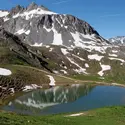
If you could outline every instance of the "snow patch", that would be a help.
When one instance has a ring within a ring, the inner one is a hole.
[[[9,70],[4,68],[0,68],[0,75],[4,76],[8,76],[12,74],[13,73]]]
[[[115,54],[109,54],[109,56],[113,57],[117,57],[117,55]]]
[[[82,61],[84,61],[86,60],[76,55],[73,54],[71,55],[77,58]]]
[[[8,15],[10,13],[6,11],[0,11],[0,17],[4,17]]]
[[[54,77],[50,75],[46,75],[49,77],[50,81],[49,85],[51,86],[55,86],[55,82],[56,82],[54,78],[52,78]]]
[[[88,68],[89,68],[89,66],[86,62],[85,64],[85,67]]]
[[[78,51],[77,55],[81,54],[79,53]]]
[[[50,48],[49,52],[52,52],[54,49],[55,48]]]
[[[68,69],[66,68],[68,67],[64,66],[65,69]]]
[[[68,57],[66,58],[73,64],[79,68],[80,69],[74,69],[74,71],[80,74],[81,73],[82,73],[89,74],[87,73],[86,73],[86,69],[83,68],[76,63],[71,59]]]
[[[123,64],[125,61],[124,60],[119,58],[115,58],[109,57],[110,60],[117,60],[122,62]]]
[[[49,29],[44,26],[42,27],[48,32],[50,32],[52,29],[51,28]]]
[[[31,34],[30,33],[30,30],[28,30],[24,33],[27,35]]]
[[[35,43],[32,45],[30,46],[38,47],[42,46],[43,43]]]
[[[30,84],[32,85],[26,85],[23,90],[23,91],[27,91],[34,90],[40,88],[42,88],[42,86],[39,86],[35,84]]]
[[[113,53],[118,53],[118,51],[116,50],[112,50]]]
[[[94,34],[90,35],[85,35],[81,33],[77,32],[75,33],[71,33],[72,37],[73,37],[75,46],[73,47],[80,47],[87,50],[87,51],[91,52],[93,50],[97,51],[101,53],[106,53],[105,50],[109,47],[107,43],[106,42],[102,43],[97,43],[97,38],[95,38]],[[82,40],[84,39],[89,39],[87,40]]]
[[[72,114],[68,116],[74,117],[83,115],[85,113],[76,113],[78,114]]]
[[[101,76],[105,75],[104,74],[104,71],[111,70],[111,66],[109,65],[102,65],[100,62],[100,65],[102,69],[102,70],[97,73]]]
[[[61,52],[65,55],[66,55],[70,52],[67,52],[67,49],[61,48]]]
[[[53,43],[51,44],[56,45],[63,45],[62,35],[55,30],[55,28],[52,28],[54,35]]]
[[[96,54],[92,54],[94,55],[88,55],[88,58],[91,60],[95,60],[99,61],[105,56],[100,56]]]
[[[47,48],[50,48],[50,46],[48,45],[44,46]]]
[[[63,70],[59,70],[61,71],[65,74],[68,74],[67,71]]]
[[[8,21],[10,19],[7,17],[2,18],[4,19],[4,22]]]
[[[27,31],[23,29],[21,29],[16,32],[14,33],[20,35],[24,33],[27,35],[29,35],[30,31],[31,30],[27,30]]]
[[[23,29],[21,29],[19,30],[14,34],[22,35],[21,34],[25,33],[25,30]]]
[[[59,72],[55,70],[53,71],[55,74],[59,74]]]

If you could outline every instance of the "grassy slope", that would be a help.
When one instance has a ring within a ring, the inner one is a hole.
[[[50,75],[53,76],[56,82],[56,85],[64,85],[71,84],[75,83],[75,80],[70,79],[55,75],[56,74],[52,74],[46,71],[44,71],[40,69],[28,66],[20,65],[0,65],[0,67],[6,68],[12,71],[12,75],[8,76],[0,76],[0,85],[5,86],[7,86],[11,88],[13,85],[16,90],[16,94],[15,92],[14,96],[10,96],[10,94],[6,90],[3,94],[2,98],[1,96],[0,99],[0,105],[3,104],[1,105],[8,103],[8,101],[13,99],[23,94],[21,88],[27,85],[34,84],[36,84],[43,87],[44,88],[48,88],[49,86],[50,81],[48,76],[46,75]],[[8,93],[6,96],[4,93]]]
[[[66,117],[65,118],[66,114],[49,116],[31,116],[17,115],[12,113],[10,114],[3,112],[0,113],[0,125],[124,125],[125,123],[125,107],[111,107],[109,108],[104,108],[91,111],[83,113],[85,114],[85,115],[74,117]]]
[[[33,67],[21,65],[0,65],[0,67],[5,68],[6,68],[12,71],[12,75],[8,76],[5,77],[8,78],[6,77],[10,78],[8,77],[13,78],[18,78],[19,80],[23,80],[26,85],[29,84],[47,85],[49,85],[50,80],[49,79],[47,76],[48,74],[53,76],[56,82],[56,85],[60,84],[64,84],[64,85],[68,83],[73,83],[76,81],[74,80],[69,78],[68,80],[68,78],[59,76],[51,73],[47,71],[46,71]]]
[[[87,80],[96,82],[97,81],[106,82],[110,82],[110,83],[114,82],[116,83],[120,83],[124,84],[125,82],[125,70],[122,69],[125,69],[125,66],[120,66],[120,62],[118,61],[110,61],[105,59],[104,62],[111,65],[112,67],[112,69],[108,74],[104,75],[104,78],[106,79],[100,79],[100,75],[99,77],[96,73],[101,70],[98,61],[92,61],[88,63],[90,67],[87,69],[87,73],[88,72],[92,73],[86,76],[87,75],[77,75],[73,76],[72,74],[71,78],[76,78],[74,79],[86,81]],[[3,45],[0,45],[0,67],[3,64],[15,64],[24,66],[29,65],[28,63],[23,60],[23,59],[19,57],[7,47]],[[49,60],[48,59],[49,65],[47,66],[51,69],[55,68],[53,67],[58,67],[53,61],[54,61],[58,64],[60,62],[56,62],[57,59],[52,61],[50,61],[53,59]],[[34,73],[33,73],[31,78],[33,81],[33,77],[35,82],[36,81],[39,84],[42,79],[42,78],[39,77],[39,74],[37,78],[35,78],[34,77]],[[46,48],[42,48],[42,53],[43,53],[45,57],[46,56],[50,54],[51,54]],[[62,85],[64,83],[61,83],[61,80],[59,80]],[[25,79],[24,74],[22,78],[24,77]],[[44,80],[43,83],[46,83]],[[53,55],[49,55],[52,56],[53,58]],[[26,71],[25,68],[23,69]],[[35,77],[38,75],[36,73],[36,76]],[[29,81],[31,82],[30,78]],[[26,73],[28,72],[24,72]],[[31,72],[32,74],[32,71]],[[28,79],[27,80],[28,82]]]

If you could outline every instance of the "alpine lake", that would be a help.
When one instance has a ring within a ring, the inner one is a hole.
[[[74,85],[66,86],[58,86],[48,89],[44,89],[46,90],[41,89],[26,93],[27,94],[22,95],[11,101],[7,104],[1,107],[0,108],[2,110],[15,112],[19,114],[36,115],[42,115],[59,114],[73,112],[77,112],[86,111],[92,109],[111,106],[116,106],[125,105],[125,88],[123,87],[113,86],[97,85],[93,86],[88,84],[72,84]]]

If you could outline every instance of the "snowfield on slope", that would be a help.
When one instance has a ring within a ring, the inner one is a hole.
[[[0,17],[4,17],[8,15],[9,13],[6,11],[0,11]]]
[[[46,75],[49,77],[50,81],[49,85],[51,86],[55,86],[55,82],[56,82],[54,78],[52,78],[54,77],[50,75]]]
[[[115,58],[109,57],[110,60],[117,60],[123,63],[125,62],[125,60],[119,58]]]
[[[50,15],[54,14],[58,14],[50,11],[48,11],[44,10],[40,8],[35,9],[30,11],[28,11],[21,13],[19,13],[13,16],[13,18],[23,17],[27,20],[34,18],[32,17],[34,16],[46,14]]]
[[[83,68],[73,61],[71,58],[67,57],[66,57],[69,61],[77,67],[80,69],[73,69],[74,71],[80,74],[82,73],[87,74],[89,73],[87,73],[85,68]]]
[[[100,62],[100,65],[102,69],[102,70],[97,73],[101,76],[105,75],[104,74],[104,71],[110,70],[111,68],[111,66],[109,65],[102,65]]]
[[[9,70],[4,68],[0,68],[0,75],[4,76],[8,76],[12,74],[13,73]]]
[[[109,54],[109,56],[113,57],[117,57],[119,55],[113,54]]]
[[[40,88],[42,88],[42,86],[39,86],[35,84],[30,84],[32,85],[26,85],[23,90],[23,91],[27,91],[34,90]]]
[[[65,55],[66,55],[70,52],[67,52],[67,49],[63,48],[61,48],[61,52]]]
[[[14,33],[20,35],[24,33],[27,35],[31,34],[30,33],[30,30],[28,30],[26,31],[25,29],[21,29],[17,31]]]
[[[38,47],[42,46],[43,43],[35,43],[32,45],[30,46]]]
[[[92,55],[88,55],[88,59],[92,60],[96,60],[99,61],[105,56],[99,56],[98,54],[94,54]]]

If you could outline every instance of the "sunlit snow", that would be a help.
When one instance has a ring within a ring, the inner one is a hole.
[[[88,58],[91,60],[95,60],[99,61],[105,56],[99,56],[98,54],[94,54],[92,55],[88,55]]]
[[[0,75],[5,76],[11,75],[13,73],[9,70],[4,68],[0,68]]]
[[[22,13],[19,13],[13,16],[13,18],[22,17],[23,17],[27,20],[28,20],[34,17],[34,16],[46,14],[52,15],[50,14],[56,14],[56,13],[49,11],[44,10],[40,8],[38,8],[30,11],[26,11]]]
[[[8,15],[9,13],[6,11],[0,11],[0,17],[4,17]]]
[[[105,75],[104,74],[104,71],[110,70],[111,68],[111,66],[109,65],[102,65],[100,62],[100,65],[102,69],[102,70],[97,73],[101,76]]]
[[[49,77],[50,81],[49,85],[51,86],[55,86],[55,78],[54,80],[53,76],[49,75],[46,75]]]

